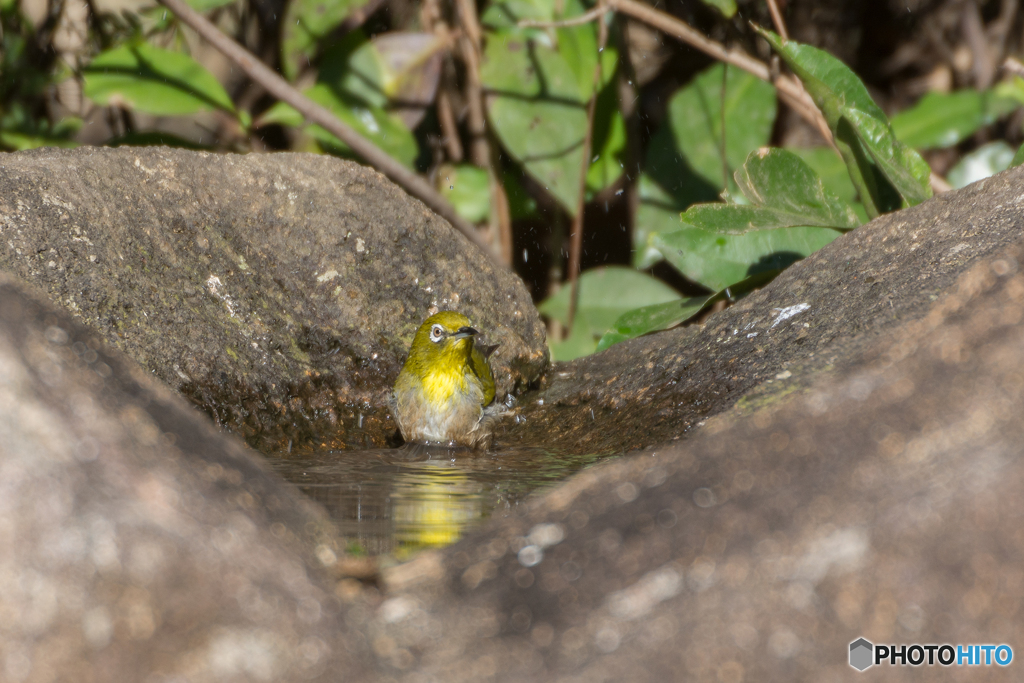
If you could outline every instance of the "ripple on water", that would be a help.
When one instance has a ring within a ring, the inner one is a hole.
[[[596,455],[562,455],[538,448],[517,448],[483,452],[416,445],[408,445],[400,448],[356,451],[323,451],[292,459],[271,459],[271,466],[313,500],[325,507],[350,545],[350,551],[361,551],[374,555],[393,555],[402,559],[419,550],[454,543],[467,531],[492,516],[507,514],[529,494],[557,482],[598,459]]]

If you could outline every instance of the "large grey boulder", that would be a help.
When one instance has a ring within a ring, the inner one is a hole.
[[[523,399],[522,412],[527,428],[516,431],[516,439],[556,450],[580,453],[617,453],[652,446],[687,434],[706,419],[740,402],[751,407],[814,382],[821,371],[851,362],[863,345],[906,322],[924,316],[972,264],[1017,241],[1024,232],[1024,167],[1018,167],[958,191],[946,193],[915,207],[883,216],[844,236],[786,270],[768,286],[709,319],[705,325],[677,329],[618,344],[606,352],[554,367],[541,391]]]
[[[579,474],[523,509],[443,551],[424,555],[391,572],[391,597],[362,629],[375,642],[379,669],[393,680],[500,681],[857,681],[870,674],[889,680],[1013,680],[1024,635],[1024,315],[1024,241],[980,260],[921,316],[884,334],[808,382],[811,386],[750,410],[739,407],[709,420],[691,439],[654,447]],[[1016,650],[1011,666],[891,666],[861,674],[848,664],[849,644],[862,637],[879,645],[1006,644]],[[910,220],[905,234],[922,248],[942,226]],[[978,205],[977,216],[1003,208]]]
[[[88,330],[7,275],[0,275],[0,613],[0,681],[269,681],[336,680],[339,669],[357,676],[368,664],[368,646],[360,634],[340,634],[345,611],[335,594],[335,573],[342,556],[337,533],[324,513],[267,469],[260,456],[221,432],[204,416]]]
[[[543,326],[520,279],[498,267],[444,221],[371,169],[331,157],[307,154],[219,155],[164,148],[41,150],[0,156],[0,267],[34,284],[128,355],[262,451],[280,451],[311,446],[383,446],[396,429],[386,402],[416,327],[435,309],[455,308],[467,314],[499,349],[493,359],[500,394],[528,384],[548,363]]]

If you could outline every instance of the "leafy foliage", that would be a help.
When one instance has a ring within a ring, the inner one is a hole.
[[[488,225],[492,236],[511,219],[513,234],[493,241],[511,244],[523,269],[552,274],[555,294],[540,304],[541,311],[572,334],[551,342],[554,358],[570,359],[640,335],[684,323],[717,301],[731,301],[766,283],[783,269],[880,214],[923,202],[940,183],[922,156],[950,159],[941,169],[956,188],[1024,161],[1024,146],[1016,153],[998,136],[1020,139],[1012,113],[1024,105],[1024,80],[1013,76],[986,88],[929,93],[890,120],[854,71],[826,51],[748,26],[753,14],[767,21],[764,3],[704,0],[691,10],[749,47],[758,32],[806,89],[826,120],[836,148],[772,148],[787,123],[778,121],[776,87],[736,67],[693,61],[678,50],[671,76],[649,86],[623,57],[639,53],[623,20],[611,14],[568,24],[594,7],[591,0],[482,0],[478,25],[460,2],[425,3],[419,15],[364,0],[287,0],[277,6],[248,0],[188,0],[308,95],[400,163],[425,175],[467,221]],[[0,148],[11,149],[73,144],[106,121],[109,144],[162,144],[224,150],[291,149],[353,157],[353,152],[338,139],[230,68],[208,58],[163,7],[90,16],[77,54],[62,53],[54,39],[61,14],[28,21],[13,0],[0,0]],[[603,207],[608,233],[631,224],[629,254],[623,237],[612,238],[614,264],[581,274],[575,320],[568,320],[570,290],[565,277],[572,220],[586,218],[584,232],[591,238]],[[63,106],[69,86],[80,86],[83,107]],[[651,269],[675,282],[680,291],[651,275]],[[581,198],[590,203],[583,217],[576,216]],[[592,143],[588,159],[583,154],[588,128]],[[189,136],[186,121],[206,137]],[[609,41],[600,49],[602,21]]]

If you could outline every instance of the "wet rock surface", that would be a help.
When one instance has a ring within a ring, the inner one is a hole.
[[[421,556],[390,574],[392,593],[367,628],[383,674],[392,680],[709,681],[798,681],[861,680],[847,662],[849,643],[862,636],[875,643],[1017,644],[1024,640],[1024,458],[1024,249],[1021,242],[980,261],[925,313],[881,336],[812,387],[748,413],[738,408],[712,419],[691,438],[592,468],[538,499],[524,512],[500,520],[449,549]],[[886,680],[1013,680],[1015,661],[1010,667],[879,666]],[[923,227],[916,237],[921,250],[931,241]],[[916,272],[926,299],[929,273]],[[852,269],[846,281],[872,274]],[[866,312],[861,328],[878,325]],[[842,303],[828,309],[840,316]],[[881,313],[889,304],[879,295]]]
[[[396,430],[385,403],[417,326],[435,309],[455,308],[467,314],[499,349],[493,358],[500,394],[533,381],[547,364],[543,326],[520,279],[498,268],[441,219],[374,171],[336,158],[307,154],[217,155],[164,148],[42,150],[0,155],[0,268],[33,283],[124,352],[257,448],[269,453],[307,446],[383,446]]]
[[[340,636],[343,614],[328,567],[342,555],[333,527],[321,510],[269,471],[256,454],[216,428],[207,418],[64,312],[30,294],[10,275],[0,275],[0,548],[0,679],[7,681],[250,680],[336,680],[336,671],[363,672],[369,659],[366,643],[357,633]]]
[[[898,325],[924,316],[972,263],[1018,240],[1024,228],[1024,168],[1019,167],[959,191],[943,194],[917,207],[884,216],[852,232],[789,268],[767,287],[708,319],[702,327],[685,327],[617,344],[604,353],[553,366],[541,391],[522,397],[521,412],[525,422],[497,439],[580,453],[617,453],[651,446],[682,436],[708,418],[742,401],[750,407],[806,386],[822,372],[851,364],[865,344]]]

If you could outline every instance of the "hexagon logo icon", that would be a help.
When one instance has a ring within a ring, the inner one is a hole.
[[[851,666],[859,671],[863,671],[873,665],[873,644],[862,637],[850,643],[849,662]]]

